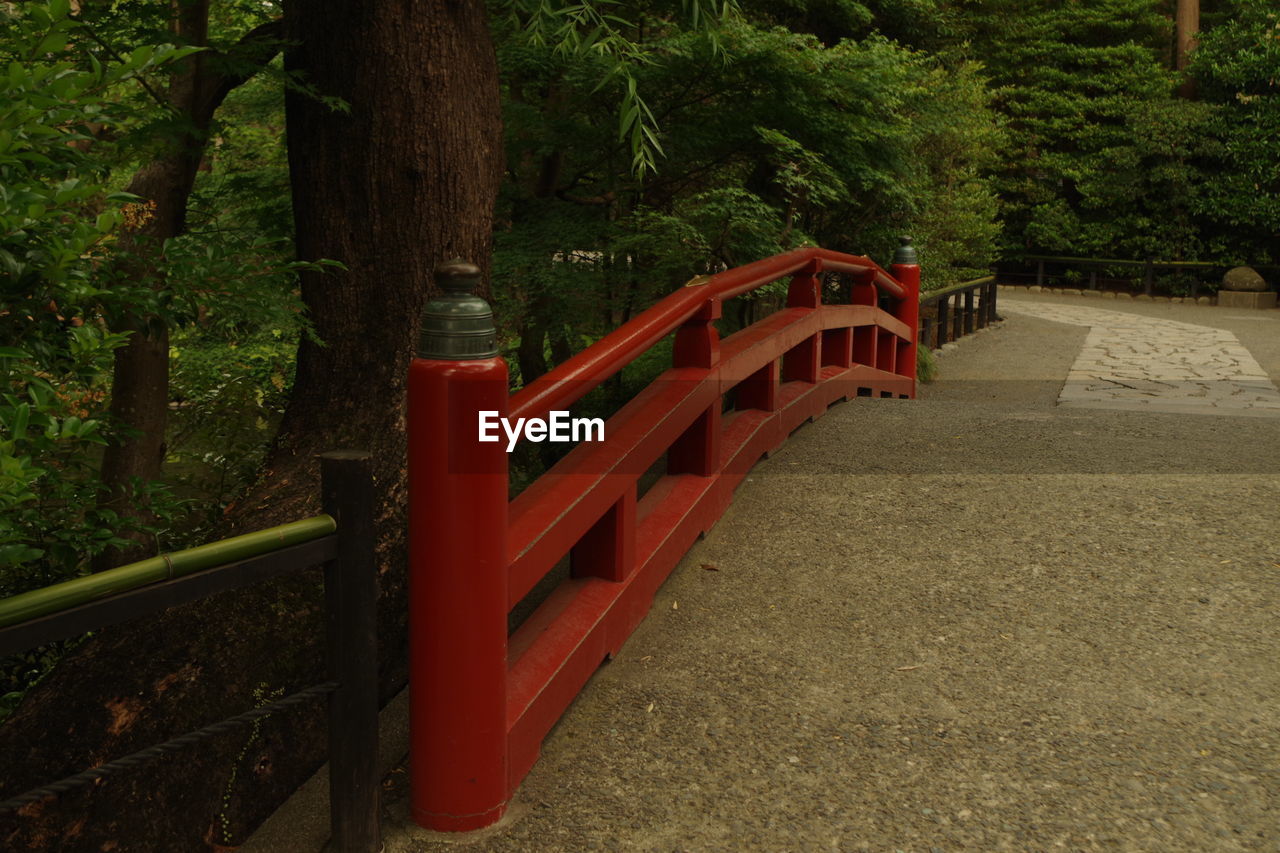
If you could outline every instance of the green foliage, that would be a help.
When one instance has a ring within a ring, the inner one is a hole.
[[[915,135],[911,161],[915,166],[908,181],[915,211],[903,221],[891,223],[915,238],[922,270],[922,288],[928,292],[985,275],[995,260],[1002,229],[997,192],[989,176],[1000,164],[1001,154],[1008,146],[1008,135],[994,109],[983,69],[977,64],[952,58],[945,61],[926,62],[911,90],[910,125]],[[885,243],[887,227],[881,226],[879,244]]]
[[[1207,9],[1199,48],[1192,53],[1191,71],[1198,85],[1195,98],[1178,94],[1179,78],[1172,69],[1170,5],[1148,0],[1111,0],[1095,4],[978,0],[964,20],[972,41],[968,53],[984,62],[996,88],[998,109],[1008,118],[1009,139],[997,183],[1006,231],[1002,255],[1012,259],[1025,252],[1104,257],[1190,259],[1227,263],[1275,261],[1280,224],[1280,150],[1274,146],[1280,127],[1276,74],[1280,64],[1275,5],[1261,0],[1238,0]]]
[[[937,374],[937,362],[932,350],[927,346],[917,346],[917,381],[924,383],[930,383],[936,380]]]
[[[1280,127],[1280,14],[1272,3],[1261,0],[1235,0],[1226,6],[1227,21],[1203,34],[1198,48],[1192,55],[1191,70],[1202,98],[1215,107],[1212,117],[1201,124],[1203,131],[1215,144],[1205,168],[1209,175],[1200,196],[1193,202],[1194,211],[1214,225],[1208,236],[1212,256],[1231,263],[1246,260],[1258,263],[1280,263]]]
[[[501,7],[506,14],[507,32],[532,49],[549,53],[552,59],[564,62],[587,61],[595,65],[600,74],[593,90],[615,89],[619,120],[617,139],[630,145],[632,173],[641,178],[654,170],[663,152],[658,136],[658,122],[638,85],[640,68],[657,63],[659,56],[638,34],[646,28],[662,31],[685,23],[691,31],[704,35],[713,53],[719,51],[719,26],[731,20],[737,12],[737,0],[680,0],[678,9],[666,3],[625,4],[616,0],[581,0],[575,3],[559,4],[544,0],[503,0]]]
[[[73,577],[85,571],[89,558],[122,541],[116,537],[121,526],[114,511],[99,508],[95,463],[98,449],[105,444],[101,416],[102,388],[76,378],[100,376],[103,363],[124,339],[92,327],[80,327],[67,330],[69,356],[56,375],[34,367],[31,355],[14,348],[0,348],[0,429],[0,563],[0,598]]]
[[[156,150],[154,140],[171,135],[172,114],[157,102],[155,79],[195,50],[163,44],[119,47],[121,36],[153,34],[165,16],[147,17],[162,4],[139,4],[131,18],[109,20],[110,10],[92,7],[92,22],[71,16],[67,2],[5,7],[4,73],[0,74],[0,342],[4,344],[0,398],[0,596],[85,573],[91,558],[142,525],[99,505],[102,487],[97,471],[103,446],[121,429],[106,417],[113,352],[127,339],[113,330],[119,317],[140,313],[172,326],[198,323],[224,347],[267,323],[291,341],[305,328],[298,312],[293,263],[275,215],[275,230],[220,227],[219,218],[256,210],[254,200],[224,206],[230,213],[195,215],[188,219],[202,228],[161,243],[141,236],[151,213],[149,205],[114,189]],[[160,483],[136,484],[133,501],[147,504],[152,517],[145,529],[158,536],[181,505]],[[272,380],[292,371],[282,363],[260,378],[235,366],[237,374],[263,380],[265,390],[251,396],[272,412],[281,406]],[[243,395],[231,394],[220,406],[257,425]],[[248,459],[256,460],[267,438],[261,434],[236,462],[238,484]],[[221,452],[229,458],[240,445],[224,441]],[[208,415],[216,404],[193,392]],[[243,162],[253,159],[246,144],[237,149]],[[227,199],[210,193],[210,208]]]
[[[810,243],[886,258],[900,233],[911,233],[927,252],[929,286],[936,287],[981,274],[989,266],[997,233],[995,196],[985,175],[1003,141],[979,67],[957,57],[931,57],[875,36],[826,45],[814,36],[771,25],[748,14],[719,20],[716,43],[672,17],[631,37],[630,49],[651,58],[629,69],[659,128],[665,155],[640,181],[629,149],[597,118],[614,104],[614,95],[597,87],[603,68],[600,57],[531,44],[524,30],[498,29],[499,62],[504,74],[508,175],[499,207],[494,271],[500,318],[524,337],[546,333],[572,341],[599,335],[697,273],[711,272]]]
[[[1014,10],[1005,2],[981,3],[982,40],[975,53],[983,57],[998,89],[998,106],[1009,119],[1010,143],[998,186],[1004,201],[1009,253],[1025,247],[1043,252],[1099,256],[1108,252],[1140,256],[1160,237],[1152,226],[1163,219],[1166,198],[1146,184],[1160,160],[1177,155],[1144,141],[1144,134],[1166,125],[1174,114],[1172,99],[1173,74],[1164,67],[1154,45],[1168,38],[1168,24],[1150,0],[1111,0],[1098,4],[1023,3]]]
[[[286,329],[263,329],[243,338],[198,327],[176,332],[171,344],[171,422],[167,462],[170,480],[180,493],[200,498],[185,517],[180,538],[170,537],[169,549],[197,544],[215,532],[223,510],[255,477],[285,405],[292,385],[297,336]]]
[[[120,192],[139,169],[194,137],[190,118],[173,111],[165,92],[172,70],[199,49],[168,44],[174,7],[165,2],[82,4],[74,15],[67,0],[0,6],[0,262],[0,598],[87,573],[92,558],[127,541],[122,536],[144,532],[163,549],[188,545],[260,458],[271,429],[258,424],[277,415],[291,374],[291,346],[307,329],[298,312],[281,132],[283,124],[279,86],[229,98],[235,129],[215,125],[214,167],[200,173],[186,233],[165,242],[144,237],[153,205]],[[124,431],[106,417],[114,353],[127,340],[116,324],[130,313],[173,327],[198,327],[212,343],[183,340],[174,372],[180,381],[175,449],[203,457],[168,478],[190,502],[165,483],[134,483],[107,508],[99,468],[104,445]],[[216,4],[206,65],[235,73],[253,73],[231,44],[268,11],[260,2],[234,0]],[[0,661],[0,718],[77,640],[32,650]],[[203,346],[212,363],[265,326],[281,337],[242,348],[208,369],[199,359]],[[125,507],[146,505],[145,522]]]
[[[0,305],[0,354],[0,425],[0,596],[69,578],[87,570],[87,561],[131,528],[109,510],[98,507],[97,460],[110,431],[104,420],[107,389],[104,381],[114,352],[126,339],[106,328],[101,317],[121,308],[122,294],[106,285],[113,242],[139,215],[126,197],[108,192],[111,145],[96,146],[92,158],[84,150],[93,138],[92,125],[129,129],[140,117],[116,99],[116,88],[191,52],[164,45],[136,49],[112,64],[74,61],[72,35],[78,30],[65,2],[24,5],[21,16],[9,19],[8,64],[0,80]],[[166,504],[157,498],[156,506],[162,517]]]
[[[135,213],[125,195],[108,192],[109,168],[116,153],[110,144],[95,142],[94,126],[127,130],[141,119],[134,110],[115,99],[115,89],[151,70],[187,55],[192,51],[165,45],[140,47],[117,62],[105,64],[92,57],[87,68],[73,56],[67,42],[77,28],[64,3],[24,5],[22,16],[8,21],[11,38],[6,44],[7,73],[0,75],[0,299],[7,309],[3,316],[3,339],[38,349],[65,317],[78,316],[119,302],[98,280],[112,242]],[[93,156],[84,153],[92,145]]]
[[[267,67],[268,74],[259,75],[232,91],[217,113],[205,153],[208,169],[200,172],[188,208],[188,229],[205,237],[234,231],[243,240],[279,241],[270,254],[285,259],[291,258],[292,218],[288,169],[284,140],[284,87],[280,79],[283,74],[278,60]]]

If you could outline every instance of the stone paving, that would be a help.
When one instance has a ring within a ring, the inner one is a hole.
[[[1212,327],[1081,306],[1019,302],[1001,302],[1000,312],[1022,314],[1060,323],[1088,326],[1090,330],[1057,399],[1060,406],[1187,413],[1280,416],[1280,393],[1258,363],[1232,332]]]

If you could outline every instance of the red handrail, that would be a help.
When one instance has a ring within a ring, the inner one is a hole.
[[[510,418],[541,417],[554,410],[564,410],[637,358],[691,317],[709,298],[716,297],[726,300],[798,272],[814,261],[818,262],[817,272],[825,271],[856,274],[872,273],[871,283],[895,299],[904,299],[905,291],[902,285],[869,258],[849,255],[821,248],[812,247],[798,249],[715,274],[696,286],[686,287],[668,295],[627,323],[524,387],[510,399]]]

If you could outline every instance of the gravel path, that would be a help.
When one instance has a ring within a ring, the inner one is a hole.
[[[1074,303],[1000,294],[1009,320],[964,342],[940,359],[940,379],[916,401],[858,400],[836,407],[754,470],[727,514],[660,590],[652,613],[615,660],[600,670],[552,734],[502,825],[448,842],[390,826],[387,851],[446,850],[458,844],[494,851],[562,850],[1183,851],[1280,851],[1280,548],[1273,520],[1280,501],[1280,418],[1061,408],[1054,403],[1090,328],[1017,311],[1020,306]],[[1189,306],[1134,305],[1131,314],[1229,329],[1272,377],[1280,366],[1280,321]],[[404,820],[402,801],[390,805],[393,820]]]

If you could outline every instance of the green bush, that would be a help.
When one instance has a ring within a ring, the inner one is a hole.
[[[932,350],[927,346],[918,346],[917,351],[917,382],[930,383],[936,379],[937,373],[937,362]]]
[[[197,328],[176,331],[170,347],[171,417],[166,464],[170,479],[182,495],[199,499],[195,509],[202,517],[186,519],[184,537],[167,543],[169,548],[195,544],[195,539],[220,517],[221,511],[255,477],[285,405],[292,382],[298,333],[280,329],[263,329],[239,340],[213,335]]]

